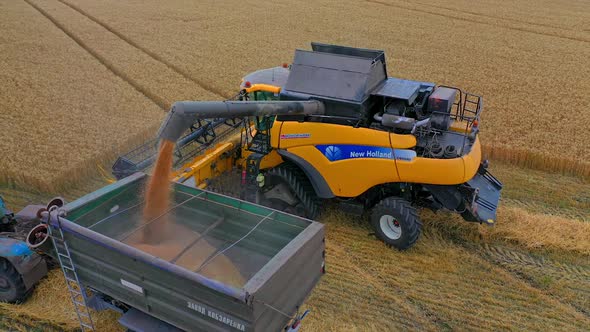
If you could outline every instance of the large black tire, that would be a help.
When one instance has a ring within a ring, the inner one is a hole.
[[[371,212],[370,219],[373,228],[377,237],[388,245],[394,247],[399,250],[405,250],[413,246],[420,236],[422,224],[418,216],[416,209],[407,201],[401,198],[395,197],[389,197],[384,199],[374,206]]]
[[[286,183],[294,195],[300,202],[294,206],[289,206],[280,202],[273,202],[270,207],[293,214],[308,218],[314,220],[319,216],[320,209],[319,200],[311,183],[305,174],[295,165],[288,162],[286,162],[270,170],[266,174],[266,181],[271,184],[280,182]]]
[[[0,302],[16,303],[20,303],[24,301],[28,295],[24,283],[20,274],[16,270],[10,262],[5,259],[0,258]]]

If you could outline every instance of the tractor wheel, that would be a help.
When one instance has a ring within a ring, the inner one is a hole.
[[[405,250],[411,247],[418,240],[421,230],[421,223],[416,210],[409,202],[401,198],[395,197],[389,197],[384,199],[374,206],[371,212],[370,219],[372,225],[378,238],[390,246],[394,247],[399,250]]]
[[[23,302],[27,295],[26,288],[23,281],[21,276],[16,270],[10,262],[5,259],[0,259],[0,302],[17,303]]]
[[[262,192],[263,198],[261,203],[275,209],[296,215],[308,218],[313,220],[318,217],[320,208],[317,196],[309,180],[306,176],[296,165],[286,162],[268,171],[265,176],[265,185]]]

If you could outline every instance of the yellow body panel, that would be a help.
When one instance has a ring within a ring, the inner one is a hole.
[[[411,135],[400,135],[371,129],[320,123],[283,122],[279,129],[276,122],[273,131],[273,136],[280,136],[278,147],[286,150],[302,158],[314,166],[324,178],[334,194],[343,197],[356,197],[375,185],[393,182],[400,182],[447,185],[464,183],[473,177],[479,166],[481,159],[481,149],[479,139],[475,141],[469,154],[459,158],[449,159],[437,159],[417,157],[410,161],[398,159],[361,158],[347,159],[330,162],[315,146],[317,145],[336,144],[362,145],[400,149],[406,149],[414,147],[416,143],[415,137]]]
[[[269,92],[277,94],[281,91],[280,87],[267,84],[252,84],[250,87],[245,89],[246,92],[250,93],[254,92],[259,91]]]
[[[283,158],[278,154],[277,150],[272,150],[262,158],[259,168],[264,169],[272,168],[277,166],[284,162]],[[242,152],[242,158],[236,162],[244,167],[246,166],[246,159],[254,152],[248,151],[247,147],[243,147]]]
[[[481,145],[478,137],[477,136],[474,142],[470,152],[466,155],[461,158],[464,163],[464,175],[463,182],[466,182],[472,179],[475,175],[481,163],[482,158],[482,154]]]
[[[280,156],[276,150],[273,150],[270,152],[262,158],[260,166],[261,169],[265,169],[275,167],[282,163],[284,159]]]
[[[294,121],[280,122],[276,121],[272,129],[271,136],[275,136],[280,138],[280,143],[272,146],[284,149],[288,149],[293,147],[305,145],[330,144],[346,144],[365,145],[385,147],[390,147],[402,149],[413,148],[416,144],[416,138],[412,135],[402,135],[361,127],[357,128],[350,126],[324,123],[310,122],[298,122]],[[303,135],[302,138],[294,138],[296,134]]]
[[[481,148],[479,138],[476,138],[470,152],[464,157],[449,159],[416,158],[412,161],[397,160],[397,166],[401,181],[406,182],[447,185],[460,184],[469,181],[475,174],[481,162]]]
[[[270,137],[271,137],[270,141],[271,147],[278,147],[280,138],[280,132],[283,122],[277,122],[276,119],[270,131]]]
[[[173,181],[181,183],[190,182],[190,184],[196,187],[203,188],[206,186],[205,180],[213,178],[226,171],[231,170],[234,164],[234,158],[226,153],[232,150],[236,145],[232,142],[228,142],[224,143],[220,143],[213,148],[206,151],[181,167],[179,170],[173,173]]]
[[[400,180],[404,182],[416,183],[435,184],[447,185],[463,183],[464,175],[464,164],[462,158],[446,159],[435,159],[418,157],[411,161],[397,160],[397,164]]]
[[[452,131],[462,133],[470,133],[471,131],[471,127],[466,126],[469,124],[465,121],[460,121],[454,120],[452,121],[451,121],[449,129]]]
[[[350,159],[331,162],[313,145],[307,146],[300,146],[287,149],[290,152],[303,158],[317,169],[319,173],[323,176],[331,190],[336,196],[345,197],[356,197],[375,185],[392,182],[399,182],[394,159],[386,159],[366,158]]]
[[[481,146],[477,137],[469,154],[459,158],[449,159],[434,159],[417,157],[410,161],[379,158],[358,158],[329,161],[315,145],[338,144],[363,145],[399,149],[412,148],[416,142],[414,136],[393,134],[383,131],[321,123],[275,122],[271,135],[273,150],[261,160],[260,169],[268,169],[279,165],[284,161],[275,148],[278,147],[304,159],[320,173],[334,194],[340,197],[357,197],[375,185],[396,182],[449,185],[467,182],[475,175],[481,160]],[[195,186],[205,186],[207,179],[213,178],[230,169],[237,164],[245,166],[245,160],[252,153],[242,146],[242,158],[236,161],[230,152],[237,147],[237,142],[227,142],[219,144],[180,168],[174,175],[174,181],[187,182]]]

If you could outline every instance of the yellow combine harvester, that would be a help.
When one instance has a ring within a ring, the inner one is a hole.
[[[367,214],[377,236],[387,244],[400,249],[408,249],[418,238],[422,227],[415,207],[426,207],[434,210],[445,209],[459,213],[466,221],[494,224],[502,184],[487,171],[487,162],[483,160],[477,127],[483,107],[482,97],[451,87],[387,77],[385,57],[382,51],[313,43],[312,51],[296,50],[293,64],[258,71],[245,76],[235,100],[220,102],[176,102],[161,128],[157,138],[119,158],[112,168],[117,179],[145,169],[153,163],[159,138],[177,141],[174,181],[202,188],[229,178],[232,169],[240,169],[242,177],[237,180],[242,198],[312,219],[317,218],[321,206],[328,202],[338,204],[342,210],[363,215]]]

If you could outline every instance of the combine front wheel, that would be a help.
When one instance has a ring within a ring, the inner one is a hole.
[[[414,207],[406,200],[396,197],[388,197],[379,202],[372,210],[371,215],[371,223],[378,238],[385,242],[386,244],[394,247],[399,250],[405,250],[412,246],[417,240],[421,231],[421,222]]]

